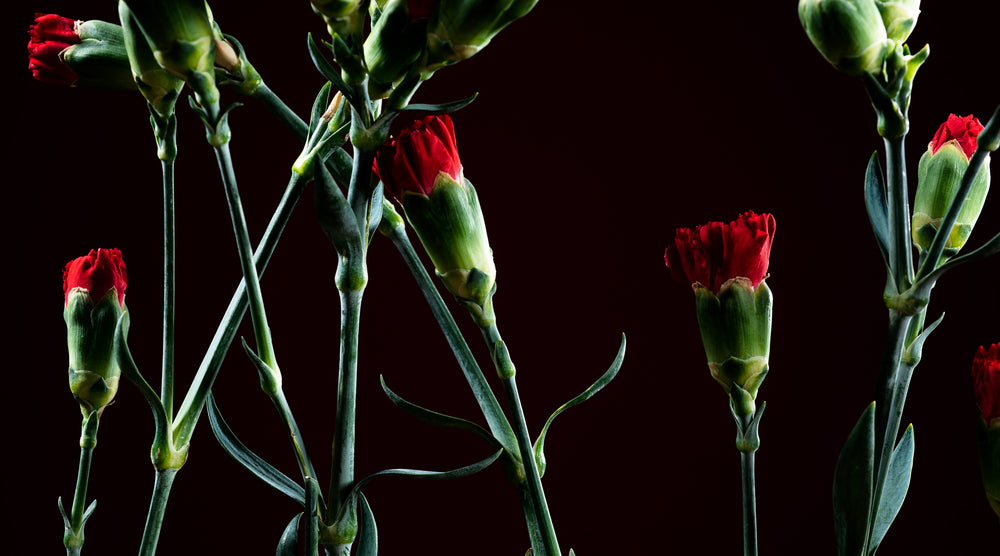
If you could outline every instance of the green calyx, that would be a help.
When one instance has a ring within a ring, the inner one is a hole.
[[[132,12],[124,1],[119,1],[119,14],[122,25],[123,41],[133,80],[147,101],[161,117],[168,117],[173,114],[176,101],[184,85],[184,81],[163,68],[157,60]]]
[[[991,507],[996,514],[1000,517],[1000,419],[993,419],[991,423],[987,423],[980,416],[977,427],[977,436],[979,451],[981,472],[985,494]]]
[[[404,191],[402,203],[407,220],[414,229],[448,290],[458,298],[485,307],[495,282],[496,271],[477,194],[471,183],[465,179],[461,185],[442,172],[438,176],[430,196]]]
[[[117,391],[121,371],[115,359],[113,348],[115,328],[124,309],[118,304],[117,293],[113,287],[95,306],[86,290],[78,289],[70,291],[63,315],[67,326],[67,343],[69,359],[69,383],[71,391],[80,404],[84,416],[95,410],[99,410],[111,402]]]
[[[945,216],[959,189],[964,175],[969,166],[969,160],[957,142],[951,141],[941,146],[935,154],[929,146],[920,160],[918,167],[918,185],[915,197],[912,221],[912,240],[919,250],[929,249]],[[973,184],[964,200],[956,222],[950,231],[941,262],[955,255],[965,244],[983,208],[990,184],[989,157],[974,179]]]
[[[389,0],[385,5],[381,15],[373,25],[372,30],[364,44],[364,55],[371,80],[370,86],[372,98],[386,97],[392,84],[400,80],[419,59],[427,43],[427,20],[412,21],[405,0]]]
[[[365,13],[360,10],[361,0],[311,0],[312,10],[321,16],[326,24],[329,34],[333,36],[347,37],[359,31],[364,22]]]
[[[136,88],[130,69],[129,60],[125,45],[122,27],[111,23],[95,20],[81,22],[76,29],[82,41],[64,50],[59,56],[79,77],[73,85],[97,88],[127,90]]]
[[[735,383],[754,397],[767,372],[770,340],[772,301],[771,293],[765,282],[761,281],[755,288],[747,278],[737,277],[725,282],[717,295],[699,284],[695,284],[696,309],[699,325],[709,367],[713,377],[729,392]]]
[[[885,27],[888,38],[900,44],[906,41],[916,24],[920,12],[919,5],[921,0],[874,0]]]
[[[440,67],[469,58],[489,43],[491,39],[507,25],[528,13],[538,0],[441,0],[437,13],[428,27],[428,44],[430,56],[427,71],[431,72]]]
[[[884,61],[892,46],[878,8],[873,0],[800,0],[798,5],[800,22],[815,47],[837,69],[853,76],[880,72]]]

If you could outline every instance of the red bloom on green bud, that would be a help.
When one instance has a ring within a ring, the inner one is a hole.
[[[931,143],[932,154],[936,153],[942,146],[950,141],[956,141],[964,152],[967,158],[970,158],[976,149],[976,139],[984,127],[972,114],[962,117],[950,114],[945,122],[938,129]]]
[[[63,85],[72,85],[79,76],[61,59],[60,54],[72,45],[80,43],[81,39],[76,30],[77,21],[57,15],[35,13],[35,23],[28,28],[30,37],[27,46],[29,54],[29,67],[35,79],[42,82]]]
[[[673,245],[667,248],[664,256],[667,267],[677,281],[702,285],[717,294],[724,283],[736,277],[747,278],[755,288],[767,274],[769,255],[775,229],[775,221],[772,215],[747,212],[730,223],[711,222],[693,229],[683,228],[677,229]]]
[[[429,196],[433,190],[439,174],[444,173],[454,182],[462,183],[462,166],[458,153],[453,124],[451,118],[446,115],[431,115],[415,122],[400,133],[398,137],[378,149],[375,160],[374,170],[394,197],[401,200],[404,192],[411,192]]]
[[[94,305],[98,304],[112,288],[116,291],[119,305],[123,305],[126,286],[126,271],[121,252],[117,249],[97,249],[66,264],[64,271],[64,301],[68,306],[70,293],[77,288],[88,292],[91,300]]]
[[[980,347],[974,359],[972,370],[972,376],[974,384],[976,398],[984,419],[988,425],[995,420],[1000,421],[1000,344],[993,344],[988,348]]]

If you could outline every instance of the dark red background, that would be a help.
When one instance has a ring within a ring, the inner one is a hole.
[[[529,424],[536,434],[550,411],[581,391],[608,367],[623,331],[630,342],[621,375],[603,393],[557,420],[549,435],[546,489],[562,547],[586,555],[740,552],[739,461],[726,396],[707,373],[688,287],[672,282],[661,257],[675,227],[731,219],[742,211],[773,212],[778,222],[768,282],[775,296],[771,373],[759,395],[769,403],[757,459],[761,554],[834,554],[830,478],[843,440],[870,399],[887,316],[880,300],[884,274],[862,204],[862,178],[868,157],[881,146],[861,83],[835,72],[812,48],[797,22],[795,2],[683,3],[541,1],[532,13],[503,32],[480,55],[437,74],[415,97],[420,102],[448,101],[479,93],[478,101],[454,116],[465,172],[480,192],[497,264],[499,321],[515,362]],[[9,130],[7,198],[7,315],[5,499],[16,517],[5,519],[16,553],[59,554],[62,525],[54,501],[71,499],[78,455],[79,413],[66,387],[60,275],[65,262],[95,247],[120,247],[128,264],[132,352],[149,381],[158,383],[161,305],[161,203],[159,169],[144,103],[138,94],[58,88],[32,82],[22,57],[13,56],[6,75],[20,96],[6,103]],[[948,311],[914,377],[904,419],[916,427],[916,454],[910,493],[879,554],[988,552],[997,542],[997,522],[982,493],[975,445],[969,367],[977,346],[1000,341],[997,259],[947,274],[933,294],[931,318]],[[421,405],[480,421],[477,407],[409,274],[389,242],[380,237],[372,246],[362,326],[358,410],[357,475],[392,467],[450,469],[483,458],[489,448],[468,433],[422,425],[392,406],[378,387],[380,373],[396,392]],[[321,477],[329,470],[338,328],[334,251],[315,222],[310,188],[300,205],[262,283],[289,399]],[[181,399],[240,275],[225,200],[202,126],[183,100],[179,105],[178,214],[177,398]],[[365,490],[378,520],[383,554],[523,554],[528,544],[517,496],[497,466],[473,477],[444,483],[388,478]],[[160,554],[269,553],[298,506],[255,479],[222,451],[203,419],[173,491],[160,543]],[[927,2],[910,44],[932,43],[931,57],[915,80],[909,146],[912,183],[920,153],[949,112],[987,117],[1000,101],[996,41],[989,30],[1000,14],[994,1]],[[153,478],[148,449],[153,429],[148,407],[133,385],[125,383],[102,420],[90,486],[99,506],[87,528],[87,554],[129,554],[138,548]],[[299,113],[306,113],[323,80],[308,61],[304,33],[324,34],[307,3],[213,1],[223,31],[237,36],[267,83]],[[259,238],[301,146],[257,103],[225,91],[223,103],[246,102],[231,115],[232,147],[252,235]],[[244,355],[233,350],[215,387],[220,406],[245,443],[293,477],[297,470],[280,422]],[[9,9],[7,51],[22,53],[33,11],[56,12],[73,18],[116,20],[115,3],[52,1]],[[1000,205],[993,193],[971,242],[977,244],[1000,230]],[[480,355],[478,335],[458,308],[455,313]]]

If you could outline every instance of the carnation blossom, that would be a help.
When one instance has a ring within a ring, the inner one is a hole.
[[[984,126],[972,115],[961,117],[951,113],[947,119],[939,128],[935,134],[930,146],[932,154],[936,153],[942,146],[950,141],[956,141],[968,159],[970,158],[976,149],[976,140]]]
[[[82,41],[77,31],[77,26],[80,22],[54,14],[35,13],[35,23],[30,26],[29,31],[30,38],[27,47],[29,54],[29,67],[35,79],[42,82],[63,85],[71,85],[77,80],[78,76],[69,66],[65,64],[60,55],[66,49]]]
[[[64,302],[68,305],[70,293],[76,289],[87,291],[94,306],[112,289],[115,289],[119,304],[123,306],[126,286],[126,271],[121,252],[117,249],[98,249],[90,251],[88,255],[76,258],[66,264],[63,277],[64,285]]]
[[[755,288],[767,275],[769,255],[775,229],[775,221],[772,215],[747,212],[728,224],[720,222],[710,222],[692,229],[684,228],[677,229],[673,244],[666,249],[664,257],[667,266],[676,280],[693,284],[700,284],[714,293],[718,293],[722,285],[730,279],[741,277],[748,279]]]
[[[976,398],[984,419],[988,425],[995,420],[1000,420],[1000,344],[993,344],[989,348],[979,347],[973,362],[972,374]]]
[[[458,153],[453,124],[450,116],[445,115],[431,115],[415,122],[400,133],[397,137],[378,149],[374,165],[374,170],[394,197],[401,199],[404,192],[418,193],[427,196],[432,192],[439,173],[445,173],[453,182],[462,183],[462,166]]]

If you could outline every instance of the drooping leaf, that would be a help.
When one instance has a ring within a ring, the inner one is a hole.
[[[392,403],[408,414],[424,422],[434,425],[471,431],[488,442],[493,449],[499,449],[503,446],[487,431],[482,427],[472,422],[459,418],[432,411],[407,401],[396,394],[386,385],[384,377],[380,377],[382,388]]]
[[[377,556],[378,543],[377,539],[378,533],[373,513],[368,502],[363,494],[360,492],[358,496],[360,509],[359,522],[359,533],[356,540],[357,548],[356,556]]]
[[[423,111],[436,114],[451,113],[471,104],[477,98],[478,93],[461,100],[444,103],[434,104],[409,104],[400,112],[407,111]]]
[[[315,41],[310,33],[308,36],[307,45],[312,61],[317,69],[326,79],[332,83],[333,87],[342,93],[345,99],[353,105],[355,105],[354,99],[350,89],[344,81],[339,72],[326,58],[323,51]]]
[[[214,396],[210,396],[207,405],[207,411],[213,433],[220,444],[234,459],[266,483],[305,507],[305,489],[261,458],[248,449],[236,436],[226,423],[214,401]]]
[[[596,381],[582,393],[559,407],[550,415],[536,441],[534,447],[535,457],[540,473],[544,473],[545,464],[544,449],[544,444],[547,433],[551,424],[556,417],[567,409],[585,401],[602,389],[614,379],[621,367],[626,349],[626,339],[623,333],[619,350],[614,360],[606,372]]]
[[[298,524],[303,514],[299,512],[288,524],[280,537],[276,552],[276,556],[298,556]]]
[[[909,485],[911,474],[914,445],[913,438],[913,428],[912,424],[907,427],[902,438],[892,454],[878,509],[873,527],[872,536],[869,546],[869,555],[874,554],[877,548],[901,507]]]
[[[836,466],[833,488],[834,522],[839,556],[869,556],[866,549],[873,493],[875,404],[873,401],[866,409],[844,444]]]

